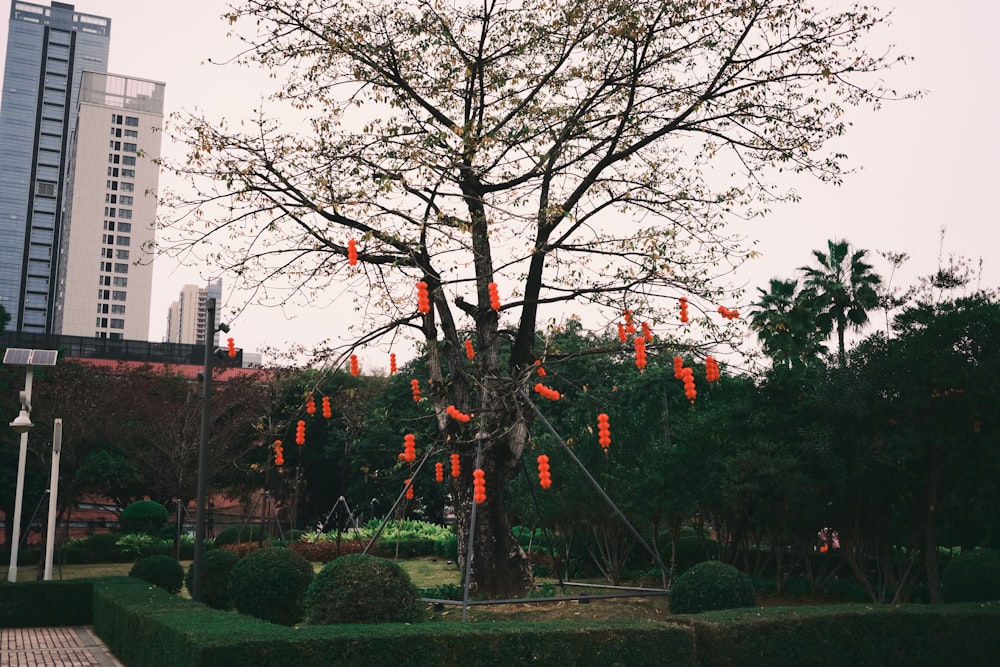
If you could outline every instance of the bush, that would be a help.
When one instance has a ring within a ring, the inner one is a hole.
[[[216,546],[219,546],[251,542],[261,542],[268,539],[259,525],[242,525],[240,526],[230,526],[219,533],[216,537],[214,542]]]
[[[971,551],[965,551],[951,559],[944,570],[942,578],[942,588],[947,602],[982,602],[1000,599],[1000,551],[989,549],[976,549]]]
[[[202,561],[201,590],[201,597],[199,601],[214,609],[227,610],[231,608],[231,604],[228,591],[229,580],[232,572],[239,560],[237,556],[229,551],[220,549],[204,553]],[[189,567],[184,579],[185,586],[193,598],[194,574],[194,567]]]
[[[318,573],[306,592],[305,601],[308,624],[317,624],[407,622],[418,620],[419,594],[406,572],[395,562],[379,557],[361,554],[351,554],[330,562]]]
[[[241,613],[274,623],[291,626],[300,621],[303,615],[303,598],[314,576],[312,566],[303,557],[292,550],[278,547],[266,547],[249,554],[235,565],[229,578],[228,595],[234,609]]]
[[[696,565],[676,579],[670,591],[669,601],[671,613],[698,613],[706,611],[728,609],[753,606],[755,601],[754,589],[750,577],[732,566],[715,561],[707,561]]]
[[[453,534],[434,541],[434,555],[443,560],[454,561],[458,561],[458,549],[457,536]]]
[[[682,535],[677,544],[677,553],[673,575],[677,577],[695,565],[709,559],[709,553],[718,553],[718,543],[714,540],[696,535]],[[663,562],[669,567],[672,561],[671,546],[668,538],[662,538],[661,544],[664,548]]]
[[[159,538],[163,525],[169,517],[169,513],[163,505],[157,502],[148,500],[132,502],[121,513],[119,520],[123,533],[142,533]]]
[[[129,576],[140,579],[155,585],[173,594],[179,593],[184,577],[184,569],[176,559],[163,555],[153,555],[139,560],[129,572]]]
[[[155,548],[162,542],[145,533],[126,533],[117,539],[116,544],[123,553],[128,555],[133,558],[138,559],[146,557],[153,554]]]

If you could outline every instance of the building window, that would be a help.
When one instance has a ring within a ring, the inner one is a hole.
[[[126,116],[125,121],[126,126],[134,127],[138,127],[139,123],[138,117]]]
[[[126,311],[126,305],[111,305],[111,314],[117,314],[124,315]]]
[[[123,208],[118,211],[118,217],[126,219],[131,219],[132,215],[132,210]]]
[[[119,114],[112,114],[111,123],[121,125],[123,121],[123,116]]]
[[[122,164],[127,165],[134,166],[136,163],[136,157],[127,155],[126,156],[122,156],[121,160]]]
[[[119,203],[124,206],[129,206],[133,205],[133,196],[122,195],[120,198]]]
[[[121,149],[121,142],[119,141],[112,140],[109,147],[116,151],[120,151]]]
[[[126,301],[126,291],[115,290],[112,294],[112,299],[110,300],[117,301]]]
[[[122,169],[121,174],[122,178],[135,178],[135,171],[132,169]]]
[[[114,208],[105,207],[104,215],[108,217],[116,217],[116,209]]]
[[[105,220],[104,223],[104,229],[110,231],[114,231],[115,229],[115,222]]]
[[[119,287],[127,287],[127,278],[123,277],[114,277],[114,283],[113,281],[114,286]]]
[[[137,138],[138,134],[139,133],[135,130],[130,130],[126,129],[124,135],[127,138]]]
[[[124,274],[128,273],[128,264],[122,263],[115,263],[114,268],[114,273]]]
[[[117,245],[122,246],[130,246],[130,237],[126,236],[119,235],[117,239]]]
[[[110,329],[124,329],[124,320],[122,319],[111,318],[110,323]]]
[[[97,307],[97,311],[100,315],[102,313],[106,315],[109,311],[109,305],[107,304],[98,304]]]
[[[127,192],[134,192],[134,183],[128,182],[122,182],[121,185],[121,190]]]
[[[55,197],[56,191],[56,185],[54,182],[36,181],[35,192],[36,196],[51,197]]]
[[[130,233],[131,229],[131,223],[120,222],[118,225],[118,231],[126,233]]]
[[[108,170],[108,175],[117,178],[119,174],[119,168],[109,167]]]
[[[137,152],[137,147],[135,143],[124,142],[123,149],[126,152]]]
[[[106,203],[117,203],[117,195],[108,193],[106,193]]]
[[[121,260],[129,260],[129,250],[116,250],[115,258]]]

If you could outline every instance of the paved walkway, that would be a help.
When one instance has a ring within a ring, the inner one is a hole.
[[[0,667],[29,667],[44,666],[67,667],[122,667],[122,663],[117,660],[95,634],[90,626],[70,627],[20,628],[0,629]]]

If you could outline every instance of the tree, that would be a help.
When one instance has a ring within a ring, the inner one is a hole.
[[[761,341],[763,350],[773,361],[790,367],[818,357],[825,352],[817,314],[810,306],[816,297],[811,289],[800,290],[798,280],[771,279],[769,291],[758,287],[759,299],[753,306],[750,322]]]
[[[11,316],[1,304],[0,307],[0,333],[5,332],[8,325],[11,319]]]
[[[832,241],[828,242],[828,252],[812,251],[818,267],[805,266],[798,269],[804,273],[806,286],[812,290],[812,307],[816,310],[822,330],[828,335],[832,330],[837,333],[838,357],[841,367],[847,366],[845,335],[848,328],[861,329],[868,321],[868,312],[880,305],[877,289],[881,282],[880,276],[873,272],[873,267],[864,260],[868,251],[852,249],[846,240]]]
[[[884,18],[870,11],[818,12],[806,0],[665,3],[658,1],[580,0],[466,3],[249,0],[226,16],[231,24],[251,23],[241,62],[289,75],[274,100],[302,112],[308,135],[262,111],[235,127],[194,113],[175,119],[173,137],[190,144],[188,159],[167,166],[190,180],[191,189],[164,196],[171,212],[160,235],[162,251],[202,254],[264,296],[280,291],[279,301],[321,299],[326,289],[353,291],[360,311],[356,346],[389,339],[400,330],[416,332],[425,347],[432,385],[427,387],[443,446],[461,454],[467,471],[481,452],[489,498],[479,507],[472,562],[463,562],[472,509],[472,478],[464,475],[454,485],[462,560],[479,595],[519,595],[531,582],[530,568],[513,538],[502,500],[504,486],[518,471],[534,415],[522,392],[530,383],[543,309],[575,304],[652,313],[660,299],[687,295],[716,299],[710,280],[719,265],[742,261],[748,254],[722,227],[727,216],[758,216],[774,201],[794,197],[765,180],[767,174],[787,170],[837,182],[845,156],[823,150],[827,140],[846,131],[845,106],[878,104],[895,94],[869,75],[887,70],[895,58],[866,53],[861,39]],[[414,308],[413,289],[418,280],[427,284],[427,307]],[[467,426],[446,416],[449,404],[477,418]],[[462,351],[467,336],[476,346],[472,362]]]

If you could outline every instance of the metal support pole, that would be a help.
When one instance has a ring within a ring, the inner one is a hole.
[[[208,298],[206,302],[207,318],[207,326],[205,335],[203,391],[203,400],[198,463],[196,509],[196,522],[193,569],[193,599],[200,601],[202,585],[202,567],[204,552],[204,542],[206,534],[206,507],[208,464],[208,448],[210,420],[216,310],[215,298]]]
[[[57,417],[54,421],[52,447],[53,445],[49,491],[49,504],[43,580],[48,581],[52,579],[52,568],[56,528],[59,470],[61,451],[62,429],[62,419]]]
[[[8,572],[8,581],[12,583],[17,582],[17,566],[21,527],[21,515],[22,511],[28,441],[28,432],[21,432],[15,495],[15,505],[13,515],[13,528],[11,544],[10,562]],[[26,409],[30,417],[30,408],[33,374],[33,368],[29,365],[26,371],[25,389],[22,398],[22,409]]]

